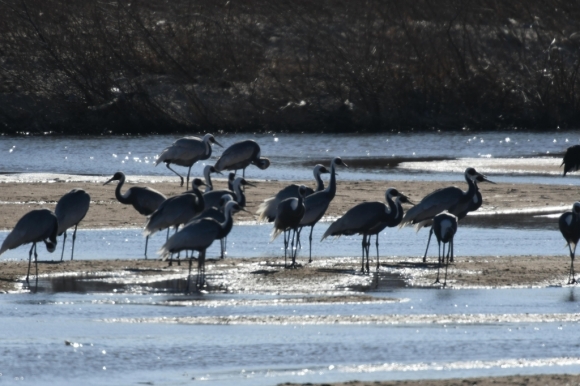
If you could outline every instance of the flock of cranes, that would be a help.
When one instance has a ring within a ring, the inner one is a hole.
[[[147,255],[148,238],[156,232],[167,230],[166,241],[159,252],[163,260],[183,251],[198,251],[198,271],[196,288],[205,286],[205,251],[216,239],[221,241],[221,258],[225,256],[225,240],[233,226],[233,214],[246,209],[245,187],[255,186],[245,180],[245,169],[252,164],[263,170],[270,166],[270,160],[261,156],[259,145],[253,140],[244,140],[227,147],[214,166],[207,165],[204,170],[205,182],[198,178],[192,180],[191,189],[170,198],[149,187],[132,187],[121,193],[127,176],[122,172],[117,172],[103,185],[118,181],[114,196],[120,203],[130,205],[147,219],[145,227],[145,259]],[[362,236],[361,248],[362,252],[361,272],[370,273],[369,254],[372,236],[375,235],[376,257],[376,269],[379,270],[379,235],[385,228],[413,225],[417,231],[423,227],[430,226],[429,236],[423,261],[425,261],[431,237],[435,234],[439,247],[439,262],[436,283],[440,282],[439,268],[445,266],[444,286],[446,285],[448,264],[453,261],[453,240],[458,228],[459,221],[482,205],[483,199],[477,184],[481,182],[494,183],[470,166],[463,172],[468,187],[465,191],[453,186],[437,190],[427,195],[417,204],[412,203],[406,195],[394,188],[386,189],[384,202],[363,202],[353,207],[328,227],[321,241],[331,236],[336,237],[358,234]],[[339,156],[331,160],[330,169],[322,165],[313,166],[316,189],[294,184],[288,186],[263,202],[256,212],[259,222],[273,222],[271,241],[284,234],[285,267],[296,268],[296,253],[301,246],[300,235],[303,227],[310,227],[309,242],[309,262],[312,261],[312,230],[323,216],[336,194],[336,167],[348,167]],[[61,262],[64,257],[64,247],[68,229],[73,228],[71,259],[73,259],[77,227],[89,211],[90,195],[81,189],[73,189],[58,201],[54,213],[47,209],[33,210],[22,217],[0,247],[0,255],[7,250],[31,243],[26,280],[28,284],[33,253],[38,277],[37,242],[44,242],[48,251],[52,253],[56,248],[58,236],[64,234]],[[183,186],[184,178],[171,168],[171,164],[189,167],[186,182],[188,189],[191,167],[198,161],[210,158],[213,144],[223,147],[210,133],[201,138],[193,137],[181,138],[163,150],[156,164],[163,163],[179,177]],[[574,271],[575,250],[580,238],[580,202],[575,202],[571,211],[562,214],[559,220],[559,228],[569,247],[571,261],[568,284],[576,283]],[[563,159],[564,175],[580,168],[580,145],[569,147]],[[235,171],[228,176],[228,189],[214,190],[211,180],[211,174],[227,171]],[[325,188],[321,174],[330,173],[329,185]],[[243,172],[243,177],[235,177],[240,168]],[[403,204],[412,205],[405,213]],[[192,254],[188,264],[191,276]],[[175,232],[170,238],[169,230],[175,228]],[[291,264],[285,262],[290,252]]]

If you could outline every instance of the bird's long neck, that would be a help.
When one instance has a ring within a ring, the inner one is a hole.
[[[232,227],[233,225],[233,219],[232,210],[233,210],[231,206],[227,206],[225,210],[224,211],[224,221],[220,224],[223,230],[227,230],[227,229]]]
[[[206,170],[204,174],[205,174],[205,178],[206,184],[205,192],[208,192],[213,190],[213,185],[211,180],[210,171],[208,170]]]
[[[205,201],[203,195],[199,190],[197,187],[193,189],[193,194],[196,195],[197,198],[195,206],[196,206],[196,212],[202,212],[205,208]]]
[[[123,204],[131,204],[131,203],[128,197],[128,192],[124,194],[121,193],[121,189],[125,182],[125,176],[123,176],[119,181],[115,190],[115,195],[118,201],[122,203]]]
[[[237,201],[239,205],[243,208],[246,206],[246,198],[244,193],[241,187],[240,183],[235,183],[234,186],[234,192],[236,193],[238,201],[237,199]]]
[[[386,193],[385,198],[387,202],[387,207],[385,210],[386,216],[390,219],[396,217],[398,214],[398,208],[393,200],[391,195]]]
[[[208,138],[204,138],[205,149],[205,153],[204,156],[206,157],[205,159],[209,158],[211,156],[212,152],[212,147]]]
[[[336,193],[336,183],[335,170],[335,166],[334,161],[331,165],[330,181],[326,189],[326,190],[330,195],[333,199]]]
[[[317,184],[316,191],[320,191],[324,190],[324,183],[321,177],[321,173],[317,170],[316,172],[315,170],[314,177],[315,179]]]
[[[396,211],[395,215],[394,216],[394,220],[393,220],[396,225],[398,225],[402,220],[404,212],[402,206],[402,204],[399,197],[398,196],[394,202],[394,206],[393,207],[392,200],[389,203],[390,208],[391,206],[391,211]]]
[[[467,200],[471,200],[476,192],[477,191],[477,187],[474,181],[466,175],[465,178],[468,185],[468,190],[464,192],[464,198],[465,196]]]

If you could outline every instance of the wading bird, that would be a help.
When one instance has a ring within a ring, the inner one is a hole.
[[[350,209],[341,217],[332,223],[322,237],[321,241],[330,236],[352,235],[357,234],[363,235],[362,244],[362,258],[361,273],[369,272],[369,252],[372,235],[376,235],[376,242],[377,260],[376,269],[379,270],[379,248],[378,237],[380,232],[387,227],[393,227],[398,225],[403,217],[403,209],[401,203],[409,203],[408,197],[401,193],[396,188],[388,188],[385,193],[385,199],[388,205],[381,202],[364,202],[357,205]],[[365,265],[365,253],[366,255],[366,268]]]
[[[298,238],[297,231],[305,211],[304,200],[304,196],[306,195],[307,189],[303,184],[298,189],[298,197],[292,197],[282,200],[277,207],[276,215],[270,241],[274,241],[279,234],[284,233],[284,242],[285,266],[287,266],[286,262],[288,246],[291,238],[291,246],[290,250],[292,261],[290,268],[296,268],[296,256],[298,248],[293,246],[298,245]]]
[[[580,166],[580,145],[573,145],[575,146],[568,147],[563,158],[562,164],[560,166],[564,165],[563,177],[569,172],[577,171]]]
[[[166,163],[166,167],[180,177],[182,187],[184,183],[184,180],[182,176],[170,167],[171,164],[188,167],[188,171],[186,183],[186,190],[189,185],[189,180],[191,168],[197,161],[209,159],[212,153],[212,144],[215,144],[221,147],[223,146],[216,140],[212,134],[206,134],[202,139],[195,137],[188,137],[180,138],[171,145],[163,150],[156,162],[155,166],[162,162]]]
[[[439,248],[439,262],[437,276],[435,283],[439,283],[439,274],[441,265],[445,262],[445,277],[443,287],[446,287],[447,272],[450,259],[452,260],[454,252],[454,237],[456,233],[458,225],[458,221],[457,217],[446,211],[435,216],[433,220],[432,228],[438,242]],[[447,257],[445,257],[445,244],[449,244],[447,253]],[[441,253],[441,243],[443,243],[443,253]]]
[[[211,178],[211,173],[215,173],[222,174],[222,173],[217,171],[214,167],[210,165],[206,165],[203,172],[205,180],[205,185],[206,187],[204,193],[206,193],[213,190],[213,184]]]
[[[226,219],[224,213],[227,202],[234,201],[232,196],[229,194],[224,194],[221,199],[218,207],[212,207],[206,208],[198,215],[191,220],[191,222],[195,221],[202,218],[212,218],[221,223]],[[221,251],[220,258],[223,259],[227,253],[227,236],[220,239],[220,247]]]
[[[236,202],[232,201],[227,203],[225,211],[225,219],[222,223],[210,218],[202,218],[188,224],[172,236],[169,239],[162,247],[159,253],[165,261],[171,254],[186,250],[198,251],[198,274],[196,284],[197,289],[202,288],[205,284],[205,259],[206,249],[217,239],[223,238],[231,231],[233,224],[233,214],[242,209]],[[189,278],[191,275],[192,257],[189,262],[189,270],[188,283],[186,291],[189,291]]]
[[[233,191],[228,189],[214,190],[210,192],[204,193],[204,197],[205,203],[206,208],[214,207],[218,207],[222,196],[226,194],[230,194],[239,205],[243,208],[246,206],[246,199],[244,191],[242,190],[242,186],[250,186],[254,187],[256,186],[248,182],[242,177],[237,177],[233,184]]]
[[[222,154],[215,165],[216,170],[220,171],[227,170],[232,170],[236,173],[238,169],[243,169],[243,177],[245,177],[245,169],[252,163],[262,170],[267,169],[270,165],[269,159],[262,157],[260,147],[254,140],[245,140],[236,143],[227,148]]]
[[[89,210],[90,202],[90,195],[81,189],[74,189],[61,197],[57,203],[55,210],[55,214],[58,220],[58,236],[64,233],[63,244],[61,256],[61,261],[63,260],[64,252],[68,229],[74,226],[74,230],[72,238],[72,243],[71,260],[73,260],[74,254],[74,249],[78,224],[83,220]]]
[[[36,243],[41,241],[45,243],[47,251],[51,253],[55,251],[57,243],[58,220],[55,214],[51,211],[47,209],[37,209],[29,212],[22,217],[17,223],[14,228],[8,235],[0,248],[0,255],[7,250],[13,249],[28,243],[32,243],[29,253],[29,261],[26,279],[26,283],[29,284],[29,277],[32,259],[32,254],[34,250],[36,273],[36,284],[38,284],[38,259]]]
[[[478,190],[475,180],[494,183],[488,180],[486,176],[477,172],[474,168],[468,167],[463,174],[468,185],[468,189],[464,191],[457,187],[453,186],[439,189],[426,196],[416,205],[408,210],[404,216],[399,227],[402,227],[408,224],[414,224],[416,231],[419,231],[422,227],[430,225],[434,217],[438,214],[446,210],[450,213],[456,216],[463,213],[467,214],[474,201],[474,197]],[[423,260],[426,261],[426,256],[433,230],[430,230],[427,248]]]
[[[179,226],[185,224],[204,210],[204,200],[203,195],[199,190],[200,187],[205,185],[201,179],[195,178],[192,183],[192,190],[167,199],[160,204],[157,210],[150,215],[147,220],[143,234],[148,237],[159,231],[173,227],[177,230]]]
[[[256,213],[258,216],[258,221],[261,222],[267,221],[272,223],[276,217],[276,211],[280,202],[287,198],[298,197],[298,191],[300,186],[296,184],[292,184],[279,191],[276,195],[265,200],[260,205]],[[327,168],[319,164],[314,167],[313,172],[317,185],[316,190],[306,187],[306,192],[305,197],[315,192],[324,190],[324,184],[321,177],[321,174],[330,172]]]
[[[576,283],[574,269],[574,264],[575,252],[580,236],[580,202],[575,202],[572,207],[572,211],[568,211],[561,215],[559,219],[559,228],[569,248],[571,263],[568,280],[568,284],[572,284]]]
[[[113,181],[119,181],[115,191],[115,195],[118,201],[123,204],[130,204],[142,215],[147,216],[151,215],[166,199],[166,196],[159,192],[148,187],[131,187],[123,194],[121,194],[121,189],[126,179],[124,172],[116,172],[113,177],[102,185],[106,185]],[[147,258],[147,249],[149,236],[146,237],[145,252],[145,258]]]
[[[339,156],[332,160],[331,165],[330,180],[328,186],[324,190],[316,192],[306,197],[304,201],[305,209],[304,215],[300,223],[300,228],[298,232],[298,240],[303,227],[310,226],[309,245],[309,263],[312,262],[312,237],[313,229],[316,224],[322,217],[326,211],[330,203],[336,195],[336,166],[340,165],[348,168],[348,167]]]

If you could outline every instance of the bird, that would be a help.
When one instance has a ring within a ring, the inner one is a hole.
[[[204,172],[203,173],[205,180],[205,184],[206,188],[204,193],[206,193],[213,190],[213,186],[211,178],[211,173],[215,173],[222,174],[222,173],[217,171],[214,166],[208,165],[207,164],[204,168]]]
[[[223,222],[219,222],[211,218],[202,218],[188,224],[169,238],[159,251],[162,259],[167,259],[171,254],[186,250],[198,251],[198,273],[196,287],[201,289],[205,284],[205,258],[206,250],[215,240],[227,236],[233,225],[233,214],[244,209],[234,201],[229,201],[224,212],[225,218]],[[191,275],[192,260],[190,258],[189,265],[188,285],[186,291],[189,291],[189,278]]]
[[[478,172],[473,167],[468,167],[463,174],[468,185],[468,189],[464,191],[457,187],[453,186],[439,189],[427,195],[417,204],[406,212],[399,226],[400,227],[413,223],[417,232],[423,227],[431,224],[434,216],[446,210],[450,213],[456,216],[465,212],[465,216],[469,208],[473,206],[474,198],[478,190],[475,180],[493,183],[484,175]],[[427,249],[433,232],[430,230]],[[425,263],[427,250],[426,251],[423,260]]]
[[[559,218],[559,228],[569,248],[571,263],[568,280],[568,284],[572,284],[576,283],[574,269],[574,264],[575,252],[580,236],[580,202],[575,202],[572,207],[572,211],[568,211],[562,214]]]
[[[279,203],[286,198],[294,197],[298,197],[299,184],[292,184],[279,191],[275,196],[268,198],[261,203],[256,213],[258,216],[258,222],[265,222],[263,221],[273,222],[276,217],[276,211]],[[314,190],[305,186],[306,192],[305,196],[308,196],[316,191],[316,192],[324,190],[324,184],[321,177],[321,174],[330,172],[325,166],[318,164],[313,168],[313,172],[317,185],[315,190]]]
[[[233,184],[233,191],[228,189],[214,190],[204,193],[204,197],[206,208],[215,207],[219,207],[219,203],[222,196],[226,194],[230,194],[239,205],[243,208],[246,206],[246,197],[244,191],[242,190],[242,186],[250,186],[255,187],[255,185],[246,181],[243,177],[237,177]]]
[[[43,241],[46,245],[47,251],[51,253],[55,251],[57,244],[58,221],[56,215],[51,211],[47,209],[36,209],[27,213],[19,220],[3,242],[0,248],[0,255],[6,251],[28,243],[32,243],[29,253],[29,261],[26,282],[29,286],[29,277],[32,259],[32,254],[34,249],[36,273],[36,284],[38,284],[38,258],[36,246],[37,242]]]
[[[148,187],[131,187],[123,194],[121,194],[121,189],[126,179],[125,173],[119,171],[114,174],[112,178],[105,182],[103,185],[106,185],[113,181],[119,181],[115,191],[115,195],[118,201],[123,204],[131,204],[141,215],[148,216],[152,214],[167,198],[166,196],[159,192]],[[147,249],[149,236],[147,236],[145,246],[145,259],[147,259]]]
[[[212,207],[206,208],[199,214],[190,220],[190,222],[196,221],[196,220],[207,217],[212,218],[219,222],[223,222],[225,218],[224,212],[227,202],[234,201],[232,196],[229,194],[224,194],[220,200],[218,207]],[[227,247],[226,243],[227,237],[223,237],[225,238],[220,239],[220,247],[221,251],[220,258],[223,259],[227,253]]]
[[[195,178],[192,183],[192,190],[166,199],[159,206],[147,219],[143,234],[148,237],[161,230],[173,227],[177,230],[180,225],[188,223],[193,218],[204,210],[204,200],[203,195],[198,189],[206,184],[201,179]]]
[[[580,145],[572,145],[574,146],[568,147],[564,155],[562,163],[560,166],[564,166],[563,176],[565,177],[568,172],[573,172],[578,170],[580,166]]]
[[[228,179],[227,183],[228,187],[229,190],[234,191],[234,189],[233,184],[236,178],[236,174],[232,172],[231,171],[228,175]]]
[[[184,137],[177,140],[171,145],[164,149],[156,161],[155,166],[162,162],[165,162],[167,168],[180,177],[181,182],[180,186],[183,186],[184,180],[182,176],[170,167],[170,164],[188,167],[188,171],[186,183],[186,189],[189,185],[189,179],[191,168],[197,161],[209,159],[212,153],[212,145],[214,144],[223,147],[214,137],[212,134],[205,134],[203,138],[195,137]]]
[[[284,243],[285,265],[286,268],[286,263],[288,244],[291,238],[291,246],[290,250],[292,261],[290,268],[296,268],[296,256],[298,248],[294,248],[295,242],[298,246],[298,238],[297,231],[305,211],[304,200],[307,190],[307,189],[304,185],[300,185],[298,189],[298,197],[290,197],[283,200],[277,205],[276,216],[273,229],[271,235],[271,241],[275,240],[279,234],[284,233]]]
[[[379,269],[378,235],[384,228],[397,226],[403,217],[403,212],[402,203],[410,203],[408,197],[394,188],[388,188],[385,193],[385,199],[388,205],[378,201],[361,203],[348,210],[345,214],[331,224],[322,237],[321,241],[330,236],[335,236],[360,234],[363,235],[362,244],[362,261],[361,272],[365,273],[369,273],[369,248],[372,235],[376,235],[377,264],[375,269]],[[366,255],[366,267],[365,264],[365,253]]]
[[[309,263],[312,262],[312,237],[313,229],[316,224],[322,217],[326,211],[330,203],[333,199],[336,193],[336,174],[335,170],[338,165],[349,168],[342,160],[340,157],[335,157],[331,162],[330,180],[328,186],[323,190],[314,193],[306,197],[304,201],[305,208],[305,212],[300,224],[300,228],[298,232],[298,239],[299,239],[302,228],[307,226],[311,227],[309,238]]]
[[[266,169],[270,166],[270,162],[268,158],[261,157],[261,152],[260,147],[254,140],[242,140],[226,148],[214,166],[218,171],[229,170],[234,170],[237,174],[237,170],[242,169],[243,171],[243,177],[245,177],[245,169],[252,163],[262,170]]]
[[[454,237],[457,231],[458,225],[458,217],[444,210],[443,212],[435,216],[433,220],[432,228],[438,242],[439,248],[439,262],[437,276],[435,283],[439,283],[439,274],[441,265],[445,262],[445,277],[443,287],[446,287],[447,271],[450,259],[452,260],[453,254],[454,253],[453,244]],[[445,258],[445,244],[449,244],[447,255]],[[441,253],[441,243],[443,243],[443,253]]]
[[[74,189],[61,197],[57,203],[55,210],[58,222],[58,230],[57,235],[59,236],[64,233],[63,244],[61,256],[61,261],[63,260],[65,243],[66,243],[67,233],[67,229],[68,229],[74,226],[74,230],[72,238],[72,243],[71,260],[73,260],[76,235],[78,225],[84,218],[89,210],[90,202],[90,195],[82,189]]]

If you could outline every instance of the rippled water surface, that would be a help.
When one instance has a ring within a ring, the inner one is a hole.
[[[381,270],[371,291],[364,293],[375,301],[325,302],[303,301],[304,296],[265,292],[183,294],[184,277],[145,280],[136,273],[40,277],[37,293],[0,294],[0,383],[91,385],[148,384],[272,385],[285,382],[326,382],[354,380],[421,379],[491,375],[580,372],[577,338],[580,332],[580,291],[574,287],[503,289],[442,289],[410,287],[399,275]],[[508,131],[491,133],[353,135],[225,135],[216,137],[225,146],[250,136],[262,145],[262,155],[273,160],[269,170],[247,169],[248,177],[262,179],[311,179],[311,165],[340,155],[352,168],[339,171],[339,179],[410,180],[459,180],[466,165],[474,166],[502,182],[580,185],[579,177],[559,178],[561,156],[566,147],[580,142],[580,132],[531,133]],[[121,169],[129,175],[172,176],[163,165],[153,167],[158,154],[178,136],[145,136],[141,137],[25,138],[0,137],[0,151],[4,155],[0,173],[49,173],[107,175]],[[485,217],[468,217],[454,239],[457,255],[500,259],[503,255],[552,255],[559,252],[567,264],[567,250],[557,229],[555,217],[531,215],[516,222],[485,221]],[[76,259],[141,259],[145,242],[140,229],[81,230],[77,233]],[[228,258],[283,256],[281,239],[269,243],[271,225],[239,224],[228,237]],[[314,228],[313,258],[352,261],[353,272],[359,268],[360,237],[318,241],[330,223],[324,222]],[[425,229],[416,234],[411,228],[387,229],[381,236],[381,256],[422,256],[428,235]],[[152,236],[148,255],[153,258],[165,239],[165,232]],[[27,246],[4,253],[3,260],[28,259]],[[40,261],[60,259],[60,245],[52,256],[39,247]],[[297,260],[307,257],[307,237],[303,236],[303,246]],[[217,258],[219,251],[217,243],[208,250],[208,258]],[[224,149],[215,146],[212,164]],[[195,165],[192,174],[199,175],[203,165]],[[361,295],[356,289],[343,288],[343,292]],[[71,253],[69,236],[66,253]],[[436,245],[429,256],[436,256]]]

